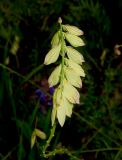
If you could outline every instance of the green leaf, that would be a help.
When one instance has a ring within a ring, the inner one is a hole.
[[[34,130],[31,137],[31,150],[35,144],[36,140],[36,135],[35,130]]]

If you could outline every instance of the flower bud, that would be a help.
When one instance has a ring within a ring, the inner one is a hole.
[[[57,32],[56,32],[52,39],[51,43],[52,47],[54,47],[58,45],[60,40],[59,38],[60,34],[60,31],[59,31]]]

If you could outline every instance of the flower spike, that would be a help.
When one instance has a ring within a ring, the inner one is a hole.
[[[72,47],[77,47],[85,45],[84,41],[79,36],[83,35],[83,31],[79,29],[79,28],[75,26],[65,25],[62,24],[62,20],[60,17],[58,21],[60,28],[56,33],[52,39],[51,44],[51,49],[47,54],[44,61],[44,64],[47,65],[54,63],[58,60],[58,59],[60,55],[61,59],[60,63],[54,70],[49,77],[48,82],[50,87],[55,86],[55,90],[53,96],[53,107],[51,117],[52,126],[53,126],[57,118],[61,127],[63,127],[64,123],[65,123],[66,117],[71,117],[72,113],[73,105],[75,104],[79,104],[80,102],[80,95],[77,89],[82,87],[82,82],[81,77],[85,77],[85,73],[82,67],[81,66],[84,61],[82,54]],[[68,41],[71,46],[66,46]]]

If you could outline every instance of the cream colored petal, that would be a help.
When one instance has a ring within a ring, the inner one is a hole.
[[[62,96],[63,92],[62,94],[62,90],[60,86],[60,84],[57,89],[56,95],[55,104],[59,106],[61,102]]]
[[[65,70],[65,74],[66,78],[70,84],[76,87],[81,88],[82,86],[82,82],[80,76],[75,72],[73,72],[75,71],[71,68],[66,67]]]
[[[54,47],[58,45],[60,40],[59,38],[60,36],[60,31],[59,31],[55,33],[52,39],[51,43],[52,47]]]
[[[57,117],[58,121],[61,126],[62,127],[63,127],[66,117],[66,111],[64,105],[66,104],[61,103],[59,107],[57,107]]]
[[[35,131],[36,136],[37,136],[42,139],[46,139],[46,134],[40,130],[36,128]]]
[[[66,49],[68,58],[75,62],[75,63],[82,64],[83,61],[84,63],[84,59],[83,56],[79,53],[81,52],[79,52],[73,48],[69,46],[67,46]]]
[[[83,40],[79,37],[78,36],[67,33],[65,33],[66,40],[74,47],[84,46],[85,44]]]
[[[65,59],[66,62],[68,66],[74,70],[74,72],[75,72],[80,76],[85,77],[85,73],[83,69],[80,65],[76,63],[71,60],[67,59]]]
[[[71,85],[66,79],[64,83],[64,88],[63,93],[64,97],[66,97],[69,101],[70,102],[74,104],[76,103],[79,104],[79,100],[80,96],[76,88]]]
[[[59,46],[56,46],[49,51],[46,56],[44,62],[45,65],[48,65],[52,63],[56,62],[59,56],[61,48],[61,44],[57,45]]]
[[[48,80],[49,85],[50,87],[54,86],[58,84],[60,78],[61,66],[60,64],[59,66],[57,66],[51,74]]]
[[[72,114],[73,104],[71,103],[66,99],[65,100],[65,105],[66,115],[69,117],[71,117]]]
[[[78,28],[79,27],[69,25],[67,24],[68,25],[63,25],[64,32],[65,31],[67,31],[71,34],[78,36],[83,35],[83,31]]]

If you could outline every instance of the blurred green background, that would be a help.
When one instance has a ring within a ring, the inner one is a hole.
[[[77,48],[83,54],[85,61],[83,65],[86,75],[86,76],[83,80],[83,87],[80,91],[81,99],[81,104],[75,106],[71,119],[67,119],[63,129],[57,124],[56,132],[54,137],[48,150],[53,151],[55,148],[60,149],[64,147],[67,149],[69,154],[65,153],[57,154],[46,159],[52,160],[69,160],[73,159],[86,160],[122,160],[122,132],[121,128],[122,124],[122,56],[121,52],[122,48],[122,26],[121,22],[122,12],[122,1],[120,0],[65,0],[0,0],[0,160],[41,160],[45,159],[41,154],[42,147],[46,142],[46,140],[37,139],[36,144],[32,150],[30,147],[30,143],[31,135],[35,127],[39,128],[49,136],[50,129],[51,127],[50,120],[52,105],[52,96],[47,81],[48,77],[56,65],[45,66],[43,65],[44,57],[50,49],[50,43],[52,38],[58,27],[57,21],[60,16],[63,20],[63,24],[67,24],[74,25],[83,30],[84,34],[83,38],[86,44],[83,48]]]

